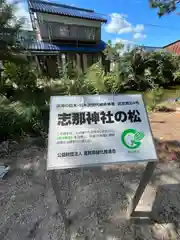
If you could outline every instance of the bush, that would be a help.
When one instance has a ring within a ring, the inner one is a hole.
[[[151,104],[147,107],[148,111],[152,111],[156,109],[157,105],[161,102],[164,94],[163,88],[158,86],[159,85],[155,85],[153,89],[151,90],[152,96],[152,100]]]
[[[42,120],[42,114],[40,110],[35,106],[31,105],[27,105],[20,102],[11,102],[6,98],[1,96],[0,101],[0,140],[6,139],[9,138],[18,138],[23,136],[27,134],[39,135],[43,135],[45,131]]]
[[[111,74],[117,73],[115,75],[121,77],[121,83],[123,87],[127,90],[137,90],[144,91],[148,89],[148,88],[152,89],[155,84],[160,86],[167,87],[179,82],[179,73],[180,69],[179,60],[179,56],[173,55],[173,54],[162,51],[147,52],[140,48],[135,48],[131,50],[124,53],[123,51],[122,45],[117,45],[113,46],[110,42],[105,52],[106,58],[113,60],[114,64],[114,68],[111,70]]]
[[[85,74],[81,72],[75,72],[69,67],[67,71],[61,72],[59,79],[49,79],[45,77],[39,78],[36,70],[31,63],[26,64],[22,63],[18,64],[6,62],[4,66],[5,68],[3,75],[0,82],[0,94],[2,95],[0,99],[0,133],[1,139],[8,138],[12,138],[29,134],[39,135],[43,136],[47,134],[49,117],[49,104],[50,96],[55,95],[77,95],[90,94],[113,93],[121,93],[128,90],[144,90],[151,89],[152,93],[152,102],[148,109],[155,109],[156,105],[161,101],[163,94],[163,86],[167,86],[179,80],[179,69],[178,57],[165,53],[157,52],[151,53],[147,53],[139,49],[134,49],[124,54],[119,54],[119,50],[123,49],[121,45],[111,52],[112,44],[104,54],[109,54],[108,59],[113,59],[114,63],[114,67],[111,71],[107,73],[101,64],[97,63],[90,67]]]
[[[9,101],[3,97],[1,97],[0,102],[0,141],[4,140],[8,138],[20,136],[22,135],[22,128],[23,120],[10,105]]]
[[[10,83],[16,88],[23,90],[27,88],[34,89],[36,86],[37,82],[37,78],[36,74],[35,69],[33,69],[31,65],[26,63],[17,64],[10,62],[6,62],[4,65],[4,79]]]

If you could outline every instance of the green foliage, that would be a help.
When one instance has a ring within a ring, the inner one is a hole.
[[[160,52],[153,52],[149,54],[148,55],[146,59],[146,69],[148,69],[150,74],[151,79],[150,81],[162,86],[167,86],[173,84],[171,83],[175,81],[174,74],[174,73],[178,68],[178,57],[171,54],[170,53],[162,52],[158,51]]]
[[[119,72],[115,70],[115,71],[106,74],[104,69],[101,65],[100,63],[95,63],[97,64],[92,65],[88,70],[85,77],[85,83],[87,84],[88,90],[87,92],[90,93],[98,94],[103,93],[117,93],[122,91],[122,80]]]
[[[131,90],[138,90],[142,91],[150,89],[152,98],[152,103],[149,107],[150,110],[155,109],[158,103],[162,100],[163,94],[163,87],[169,86],[179,80],[179,57],[163,52],[154,52],[148,53],[139,48],[136,48],[123,54],[121,53],[122,45],[116,46],[116,50],[109,44],[105,53],[107,58],[111,60],[114,64],[110,72],[105,72],[105,67],[98,62],[90,67],[85,74],[72,68],[72,65],[67,64],[63,69],[59,69],[60,75],[58,79],[51,79],[41,76],[36,72],[36,68],[30,63],[12,63],[6,61],[4,65],[5,68],[0,81],[0,134],[1,138],[18,137],[27,134],[46,136],[48,130],[49,108],[49,104],[50,96],[55,95],[73,95],[92,94],[111,93],[115,94]],[[113,49],[111,52],[111,46]]]
[[[178,73],[179,69],[179,57],[162,51],[151,52],[147,52],[140,48],[136,48],[123,54],[118,55],[118,57],[114,54],[115,48],[111,51],[110,49],[111,45],[108,45],[108,50],[103,52],[108,55],[106,57],[111,59],[113,54],[113,59],[114,66],[111,72],[111,76],[116,75],[117,79],[121,82],[121,89],[130,90],[139,90],[143,91],[149,88],[153,88],[155,83],[161,86],[166,87],[174,83],[178,80],[176,72]],[[118,51],[121,51],[122,45],[121,46]]]
[[[17,2],[11,3],[13,4],[10,3],[6,0],[1,0],[0,3],[1,14],[0,15],[0,31],[1,35],[0,40],[0,61],[2,60],[6,60],[15,62],[20,61],[25,61],[26,59],[24,55],[25,54],[21,54],[22,46],[17,40],[17,36],[25,19],[23,18],[17,18],[14,13],[15,13],[16,5]]]
[[[33,89],[36,87],[37,79],[36,73],[35,71],[30,64],[24,63],[17,64],[10,62],[6,62],[4,65],[4,79],[5,79],[9,80],[9,84],[10,83],[16,88],[23,90],[27,88]]]
[[[152,94],[152,104],[150,105],[150,109],[153,110],[155,110],[157,106],[157,103],[158,105],[161,101],[164,94],[163,88],[158,86],[159,85],[155,85],[153,89],[151,90]]]
[[[119,55],[123,48],[124,47],[123,44],[119,43],[116,43],[114,46],[110,40],[109,40],[105,49],[104,52],[105,55],[107,60],[115,61],[119,60]]]
[[[18,101],[14,102],[10,102],[7,98],[1,96],[0,99],[0,140],[6,139],[9,138],[18,138],[27,134],[35,134],[42,135],[44,131],[44,128],[42,122],[42,116],[37,106],[29,105],[24,104]]]
[[[166,14],[168,14],[176,10],[177,8],[177,4],[180,3],[180,1],[178,0],[165,0],[167,1],[161,0],[149,0],[150,4],[151,7],[154,8],[158,9],[158,14],[160,17]]]

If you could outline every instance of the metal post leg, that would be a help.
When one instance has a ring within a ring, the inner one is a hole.
[[[136,206],[137,206],[142,195],[144,191],[152,176],[154,170],[156,166],[157,162],[149,162],[146,167],[141,178],[139,185],[132,200],[130,208],[130,213],[129,211],[130,216],[132,216],[135,210]]]
[[[59,211],[62,217],[65,227],[66,229],[69,225],[69,222],[66,216],[65,210],[61,195],[58,183],[57,174],[56,176],[56,171],[52,170],[54,171],[51,171],[51,181],[52,187],[54,191],[56,198],[59,208]]]

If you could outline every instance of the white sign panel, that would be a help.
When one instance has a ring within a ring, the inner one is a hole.
[[[152,161],[157,160],[157,157],[152,135],[142,96],[139,94],[137,95],[96,95],[74,96],[57,96],[51,97],[50,110],[49,143],[48,141],[48,155],[47,168],[48,170],[55,169],[76,168],[75,167],[115,163],[145,161]]]

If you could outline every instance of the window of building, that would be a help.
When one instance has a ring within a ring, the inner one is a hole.
[[[63,23],[49,22],[47,23],[48,29],[45,31],[45,28],[44,31],[45,32],[48,32],[48,36],[57,37],[71,37],[75,39],[84,40],[89,40],[93,41],[96,40],[96,32],[97,28],[93,27],[80,26],[64,24]]]
[[[91,40],[95,40],[96,33],[96,29],[92,27],[86,27],[85,29],[85,33],[86,39]]]
[[[50,33],[52,37],[67,37],[71,34],[68,33],[70,32],[69,30],[69,26],[64,24],[56,23],[52,22],[48,24],[50,29]]]
[[[65,37],[70,36],[69,31],[69,26],[67,25],[59,25],[59,30],[60,36]]]
[[[78,34],[78,26],[72,25],[70,27],[70,36],[74,38],[77,38]]]

